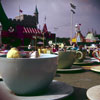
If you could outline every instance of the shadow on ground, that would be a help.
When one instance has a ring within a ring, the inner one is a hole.
[[[66,98],[60,99],[58,100],[88,100],[87,95],[86,97],[86,93],[87,89],[76,87],[74,87],[74,91],[72,95]]]

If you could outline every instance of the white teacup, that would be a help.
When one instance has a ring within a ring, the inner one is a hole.
[[[19,95],[30,95],[30,94],[34,95],[40,93],[40,91],[43,91],[52,81],[56,73],[57,63],[57,55],[49,54],[41,54],[40,58],[2,58],[1,56],[0,61],[0,73],[4,81],[10,90],[11,90],[15,93]]]

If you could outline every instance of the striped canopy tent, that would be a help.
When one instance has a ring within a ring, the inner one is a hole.
[[[25,34],[29,36],[30,36],[31,34],[32,38],[37,38],[35,37],[42,39],[43,37],[43,35],[40,29],[33,28],[27,27],[23,27],[23,32],[25,36]]]
[[[97,38],[94,36],[92,32],[88,32],[86,37],[85,40],[86,38],[86,42],[96,42]]]
[[[37,33],[41,34],[41,30],[39,29],[27,27],[23,27],[23,33],[32,34],[36,34]]]
[[[72,43],[85,42],[85,40],[82,34],[80,33],[75,33],[77,34],[73,37],[75,38],[72,38]]]

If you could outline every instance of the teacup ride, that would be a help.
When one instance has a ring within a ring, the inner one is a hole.
[[[100,51],[98,50],[93,51],[93,55],[92,53],[93,57],[98,61],[96,62],[100,62]]]
[[[84,62],[80,64],[83,65],[85,66],[81,66],[87,69],[92,69],[90,68],[97,66],[95,65],[99,65],[100,61],[100,51],[96,50],[94,50],[92,54],[92,57],[90,57],[88,56],[85,60],[84,58]],[[93,70],[95,70],[94,68]]]
[[[3,100],[5,100],[5,97],[4,95],[6,95],[8,99],[6,100],[13,100],[13,99],[10,98],[14,98],[14,100],[35,100],[39,100],[42,98],[43,100],[47,100],[48,98],[51,100],[62,98],[70,96],[73,92],[73,87],[69,85],[62,82],[57,81],[53,80],[55,76],[57,67],[57,60],[58,56],[53,54],[41,54],[40,57],[36,58],[8,58],[0,57],[0,73],[3,79],[3,82],[0,82],[0,89],[1,89],[5,92],[2,92],[2,98],[4,98]]]
[[[86,51],[82,52],[83,51],[76,51],[77,56],[75,61],[74,64],[74,65],[78,65],[82,66],[91,65],[93,64],[93,61],[90,59],[86,59]]]
[[[100,85],[95,85],[97,86],[90,87],[87,91],[86,93],[89,100],[100,100]],[[94,52],[93,50],[93,56],[99,63],[100,61],[100,51],[99,50],[95,50]],[[96,65],[98,66],[94,66],[89,69],[92,71],[100,74],[100,65]]]
[[[95,64],[95,65],[90,68],[90,70],[94,71],[95,72],[100,73],[100,51],[99,50],[95,50],[94,52],[93,50],[93,55],[94,59],[93,60]]]
[[[77,57],[77,54],[75,50],[68,50],[66,51],[59,51],[58,54],[58,66],[57,71],[60,72],[65,72],[63,71],[67,72],[68,70],[68,72],[73,71],[77,71],[82,70],[82,68],[78,66],[72,66],[75,61]]]

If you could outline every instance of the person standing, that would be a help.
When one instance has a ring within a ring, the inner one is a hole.
[[[31,51],[32,49],[32,47],[30,43],[28,46],[28,50]]]

